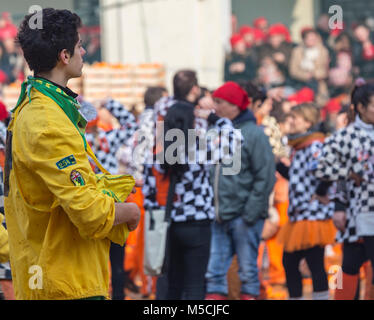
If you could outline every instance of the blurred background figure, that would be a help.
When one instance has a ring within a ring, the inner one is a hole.
[[[255,66],[254,62],[247,49],[247,45],[242,35],[240,34],[235,34],[231,36],[230,41],[232,50],[231,53],[227,55],[225,62],[224,73],[224,77],[225,81],[232,81],[237,82],[241,80],[250,80],[255,78]]]

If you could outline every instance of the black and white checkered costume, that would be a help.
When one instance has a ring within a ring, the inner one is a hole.
[[[319,178],[330,181],[339,181],[338,186],[340,191],[337,195],[341,202],[347,202],[347,208],[346,213],[347,221],[346,229],[344,233],[339,231],[337,235],[337,241],[342,242],[356,242],[359,238],[356,233],[356,225],[355,218],[358,213],[374,214],[374,127],[364,123],[357,117],[355,122],[343,129],[335,133],[326,140],[319,158],[315,175]],[[348,178],[352,172],[364,179],[359,186],[356,186],[353,181]]]
[[[221,117],[214,126],[218,133],[225,133],[220,139],[217,145],[208,144],[208,149],[206,154],[208,159],[205,163],[200,162],[198,157],[196,163],[188,163],[188,169],[184,174],[181,180],[177,182],[175,190],[176,201],[174,201],[171,213],[171,217],[174,222],[182,222],[194,220],[213,220],[215,216],[214,207],[214,196],[213,189],[210,183],[210,169],[212,164],[219,162],[233,154],[234,150],[241,145],[243,139],[239,130],[235,130],[230,120]],[[155,209],[160,207],[156,200],[156,180],[152,173],[152,166],[161,173],[164,173],[159,164],[152,165],[144,165],[144,172],[145,182],[143,186],[143,192],[145,197],[144,208],[151,208]],[[208,132],[200,127],[197,131],[202,136]],[[197,155],[199,151],[199,144],[196,143]],[[228,154],[221,151],[228,147]]]
[[[129,174],[130,174],[137,180],[143,180],[144,164],[148,163],[151,164],[153,160],[153,147],[155,139],[155,127],[154,108],[146,108],[140,116],[138,123],[138,129],[130,139],[127,147],[121,149],[119,155],[121,163],[125,165]]]
[[[86,133],[86,138],[97,158],[104,168],[112,174],[118,174],[118,165],[117,152],[121,146],[127,143],[134,134],[138,127],[134,115],[127,111],[123,105],[117,101],[113,100],[108,100],[105,106],[110,113],[117,119],[120,125],[120,128],[107,131],[98,128],[98,132],[96,136],[91,133]],[[95,165],[95,171],[99,172]]]
[[[314,141],[306,148],[295,151],[292,160],[289,172],[289,203],[288,214],[291,222],[306,220],[314,221],[331,219],[333,214],[334,206],[332,202],[328,205],[324,205],[317,200],[311,200],[320,182],[313,173],[313,168],[316,164],[316,160],[322,148],[322,143],[318,141]]]
[[[176,101],[173,96],[167,96],[169,97],[165,97],[161,98],[155,105],[154,110],[155,123],[156,122],[165,117],[168,110]],[[199,130],[200,129],[204,129],[205,131],[208,127],[208,125],[207,120],[200,118],[196,118],[195,121],[195,128]]]

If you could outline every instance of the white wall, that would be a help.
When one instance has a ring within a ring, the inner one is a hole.
[[[176,71],[182,68],[191,68],[197,70],[199,78],[201,84],[213,88],[221,84],[222,80],[224,53],[224,48],[230,33],[231,0],[159,0],[136,3],[132,0],[101,0],[102,43],[104,60],[113,63],[132,63],[155,62],[166,64],[168,85],[170,88],[171,78]],[[113,3],[125,3],[122,8],[110,7]]]
[[[254,19],[260,16],[265,16],[271,24],[281,22],[290,27],[292,39],[297,42],[301,40],[300,32],[303,27],[308,26],[313,27],[315,16],[319,14],[319,1],[315,0],[232,0],[233,13],[237,16],[239,25],[247,24],[251,25]]]

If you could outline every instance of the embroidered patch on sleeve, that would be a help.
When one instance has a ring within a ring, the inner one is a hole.
[[[76,160],[74,156],[72,155],[69,156],[64,158],[57,162],[56,164],[59,170],[64,169],[72,165],[76,164]]]
[[[77,170],[73,170],[70,175],[70,178],[74,185],[77,186],[84,186],[85,184],[85,182],[81,174]]]

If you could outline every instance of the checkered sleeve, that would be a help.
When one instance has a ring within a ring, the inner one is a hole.
[[[106,105],[107,110],[119,121],[121,128],[113,130],[116,132],[115,137],[119,145],[125,144],[134,134],[138,128],[138,126],[135,117],[131,112],[127,111],[125,107],[120,103],[114,100],[109,100]]]
[[[154,131],[155,131],[154,113],[152,109],[147,109],[141,116],[139,122],[139,128],[136,132],[134,136],[133,166],[134,170],[133,176],[137,179],[142,179],[144,168],[144,164],[151,164],[152,162],[153,149],[155,137]]]
[[[144,208],[146,209],[151,208],[155,209],[159,208],[159,206],[156,199],[156,191],[157,193],[156,184],[156,179],[152,172],[152,165],[144,165],[144,171],[143,175],[144,179],[144,183],[142,188],[142,192],[144,196]]]
[[[322,151],[318,158],[318,162],[314,172],[317,178],[330,181],[346,180],[348,178],[349,170],[350,170],[347,162],[350,156],[350,149],[349,139],[347,139],[347,131],[343,130],[345,131],[340,131],[328,138],[325,142],[322,148]]]
[[[215,123],[214,127],[208,131],[208,136],[212,136],[216,138],[210,143],[207,144],[207,149],[208,163],[217,164],[215,163],[221,162],[230,161],[235,153],[241,146],[243,142],[243,138],[240,130],[234,128],[231,121],[226,118],[219,118]]]

